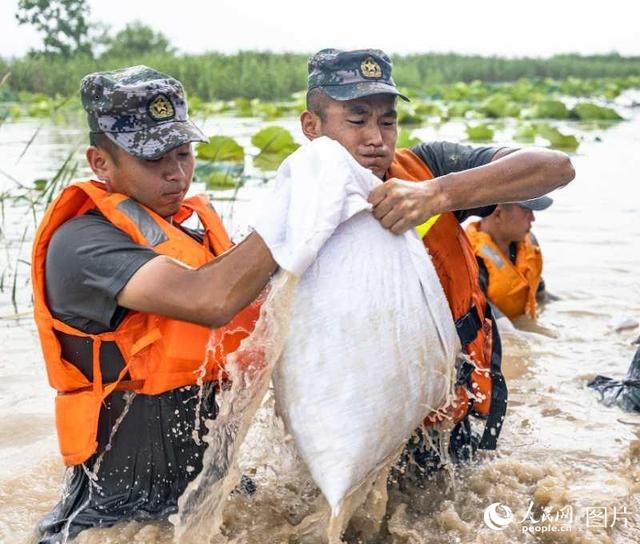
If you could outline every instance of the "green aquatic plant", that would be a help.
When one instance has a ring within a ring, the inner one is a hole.
[[[238,173],[231,168],[227,170],[213,171],[202,178],[208,190],[227,189],[239,188],[244,183],[244,179],[242,175],[242,172]]]
[[[288,130],[282,127],[273,125],[264,128],[253,135],[251,142],[255,147],[259,149],[259,153],[254,159],[254,165],[262,170],[269,171],[277,169],[282,161],[299,147]]]
[[[406,129],[400,128],[398,132],[398,135],[396,143],[396,148],[410,148],[414,146],[420,144],[421,140],[413,136],[412,132]]]
[[[449,118],[465,117],[466,113],[474,110],[473,105],[469,102],[456,102],[448,106],[446,112],[446,117]]]
[[[537,132],[535,126],[529,123],[523,123],[518,125],[516,129],[513,134],[513,139],[518,142],[527,143],[534,142]]]
[[[582,102],[575,105],[571,112],[571,117],[576,119],[585,120],[593,120],[618,121],[623,119],[613,108],[601,106],[588,102]]]
[[[241,97],[233,100],[232,105],[233,110],[237,116],[242,117],[254,117],[253,105],[251,100],[247,98]]]
[[[224,161],[231,162],[244,162],[245,154],[243,147],[238,144],[233,138],[226,136],[211,136],[207,142],[197,144],[196,155],[197,159],[216,162]]]
[[[523,111],[521,117],[529,119],[565,119],[569,118],[569,111],[565,104],[559,100],[545,100]]]
[[[502,93],[498,93],[491,96],[484,100],[476,110],[488,117],[493,118],[518,117],[520,112],[520,106],[513,101],[510,97]]]
[[[488,142],[493,140],[494,136],[494,130],[491,126],[484,124],[477,125],[466,125],[466,133],[469,140],[473,142]]]
[[[217,135],[210,138],[208,142],[198,144],[196,152],[196,159],[195,176],[196,180],[204,182],[208,189],[224,189],[233,188],[242,183],[242,175],[244,170],[245,150],[232,137]]]
[[[446,111],[444,110],[442,105],[433,101],[421,101],[416,99],[413,101],[413,107],[415,114],[426,117],[441,117],[446,114]]]
[[[546,123],[541,123],[536,126],[537,134],[548,140],[552,148],[568,151],[575,151],[579,146],[579,141],[574,135],[562,133],[559,129]]]

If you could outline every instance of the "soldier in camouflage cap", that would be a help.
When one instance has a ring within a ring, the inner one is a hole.
[[[369,49],[350,51],[343,51],[335,49],[324,49],[316,53],[308,62],[308,90],[319,88],[334,100],[344,101],[379,94],[387,94],[396,95],[408,101],[409,99],[398,91],[391,76],[392,66],[391,60],[383,51],[375,49]]]
[[[570,181],[575,176],[569,158],[562,153],[539,149],[515,150],[504,147],[474,147],[451,142],[424,142],[407,149],[396,149],[398,130],[397,96],[407,100],[397,89],[391,75],[392,65],[388,56],[380,50],[341,51],[334,49],[322,49],[309,60],[307,110],[300,117],[302,131],[310,140],[327,137],[339,142],[359,164],[384,181],[374,187],[368,197],[372,213],[382,226],[397,235],[415,227],[433,259],[433,263],[445,291],[463,350],[485,381],[472,381],[472,373],[460,368],[465,376],[463,386],[470,388],[451,405],[462,409],[458,413],[444,412],[455,424],[448,438],[449,452],[454,460],[467,460],[477,448],[492,449],[496,447],[506,407],[507,391],[500,370],[501,351],[499,342],[496,325],[489,326],[490,308],[478,284],[477,263],[459,222],[473,215],[487,216],[496,208],[493,203],[515,201],[536,197]],[[440,459],[430,455],[430,444],[440,444],[440,434],[431,429],[426,432],[418,431],[407,445],[398,474],[410,476],[414,471],[420,486],[429,470],[440,465]],[[481,437],[472,428],[469,398],[490,399],[479,413],[485,418]]]
[[[87,113],[88,122],[91,133],[103,133],[118,146],[134,157],[150,160],[157,159],[170,150],[188,142],[207,141],[203,133],[188,119],[187,104],[181,83],[175,79],[145,66],[140,65],[109,72],[98,72],[87,75],[81,82],[81,98],[83,106]]]
[[[201,439],[206,420],[215,419],[218,369],[208,370],[213,358],[206,357],[210,328],[221,328],[243,309],[258,310],[250,305],[278,268],[267,245],[255,231],[234,247],[206,194],[188,196],[196,167],[192,142],[207,139],[188,119],[183,87],[177,80],[142,65],[117,71],[91,74],[82,80],[81,93],[91,131],[86,156],[93,178],[67,185],[50,205],[35,240],[34,276],[36,320],[43,339],[43,350],[54,388],[65,397],[65,407],[55,409],[62,455],[69,469],[65,477],[67,485],[58,505],[38,524],[38,544],[58,544],[93,526],[106,527],[123,521],[163,519],[178,510],[178,499],[201,469],[207,443]],[[252,318],[245,312],[233,326],[233,331],[248,329]],[[239,490],[250,495],[255,490],[252,482],[245,477]],[[65,333],[53,332],[54,320],[64,320]],[[228,352],[226,338],[221,352]]]

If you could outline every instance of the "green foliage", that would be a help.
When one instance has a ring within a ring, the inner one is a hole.
[[[242,184],[242,177],[234,174],[232,170],[226,170],[224,171],[216,171],[212,172],[203,178],[206,186],[208,190],[225,189],[230,189],[235,188]]]
[[[504,94],[515,104],[529,104],[554,96],[601,96],[611,99],[627,88],[640,85],[640,57],[621,57],[614,55],[584,57],[576,55],[541,59],[505,59],[428,54],[424,55],[394,56],[394,80],[412,97],[428,103],[444,99],[447,108],[458,102],[482,102],[497,93]],[[232,55],[213,53],[198,55],[177,55],[145,52],[133,53],[122,52],[122,56],[109,54],[95,60],[85,55],[46,58],[27,56],[21,59],[0,60],[0,74],[11,71],[10,89],[65,96],[76,95],[80,79],[90,71],[111,70],[134,64],[145,64],[181,80],[190,96],[198,96],[205,102],[233,99],[239,97],[250,99],[289,101],[294,93],[305,89],[307,55],[254,52],[242,52]],[[296,109],[300,111],[304,97],[299,95],[294,100],[297,104]],[[415,105],[415,114],[424,116],[432,114],[421,110]],[[568,77],[564,82],[553,79]]]
[[[89,7],[86,0],[19,0],[16,18],[19,24],[28,24],[33,26],[39,33],[43,34],[43,42],[44,52],[50,54],[57,54],[67,58],[79,53],[91,55],[92,51],[90,38]]]
[[[442,117],[445,113],[441,105],[432,101],[428,102],[421,101],[417,98],[412,100],[413,107],[415,114],[423,116],[432,117]]]
[[[557,128],[545,123],[541,123],[536,126],[537,133],[550,142],[551,147],[567,151],[575,151],[579,145],[577,138],[573,135],[564,134]]]
[[[39,178],[35,180],[34,179],[33,185],[35,190],[40,191],[44,191],[47,185],[48,181],[48,180],[44,178]]]
[[[583,120],[601,120],[618,121],[623,119],[614,109],[597,105],[589,102],[583,102],[575,105],[571,112],[571,117]]]
[[[245,154],[244,150],[233,138],[225,136],[212,136],[208,142],[198,144],[196,154],[198,159],[216,162],[224,161],[229,162],[243,162]]]
[[[567,119],[569,116],[569,111],[564,103],[558,100],[545,100],[522,112],[522,116],[531,119]]]
[[[400,128],[398,133],[398,137],[396,143],[396,148],[410,148],[421,143],[420,139],[413,137],[411,132],[405,129]]]
[[[262,129],[252,137],[251,143],[261,151],[254,159],[254,164],[259,168],[266,171],[275,170],[284,159],[298,148],[299,146],[294,140],[290,132],[283,127],[275,126],[269,126]]]
[[[466,133],[469,140],[475,142],[488,142],[493,140],[494,135],[494,131],[492,127],[488,125],[483,124],[479,125],[466,125]]]
[[[520,108],[511,98],[504,94],[494,94],[483,101],[478,109],[478,111],[491,118],[517,117],[520,112]]]
[[[105,44],[107,48],[103,55],[110,56],[122,57],[131,56],[139,56],[147,54],[160,54],[169,55],[174,52],[167,37],[163,34],[155,30],[139,21],[135,21],[126,25],[124,29],[119,32],[114,36],[107,39]]]
[[[473,106],[468,102],[458,102],[452,104],[447,108],[446,115],[448,118],[465,117],[466,113],[473,110]]]
[[[537,132],[535,126],[529,123],[523,123],[518,126],[515,131],[513,135],[513,139],[518,142],[529,143],[534,142]]]
[[[212,136],[207,143],[199,143],[196,150],[196,159],[195,178],[199,181],[204,181],[208,189],[221,189],[234,188],[241,184],[244,167],[245,151],[233,138],[225,136]]]
[[[398,124],[403,125],[420,126],[423,122],[423,117],[415,111],[412,105],[407,105],[404,101],[397,104],[398,116],[397,120]]]
[[[226,189],[240,186],[243,182],[244,162],[224,161],[214,161],[197,159],[194,174],[194,180],[205,183],[208,189]]]

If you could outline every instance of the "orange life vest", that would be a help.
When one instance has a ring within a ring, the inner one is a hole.
[[[448,301],[464,351],[474,364],[463,363],[459,372],[456,387],[457,401],[445,415],[459,421],[470,412],[487,419],[485,431],[482,437],[480,448],[494,449],[501,429],[507,402],[507,387],[501,372],[501,350],[496,328],[492,326],[487,303],[478,283],[478,266],[471,246],[454,213],[444,213],[439,216],[423,237],[423,242],[428,250]],[[409,149],[396,150],[393,161],[387,173],[387,178],[394,177],[410,181],[424,181],[434,177],[427,165]],[[427,419],[427,423],[436,423],[442,414],[432,414]]]
[[[495,243],[489,234],[479,230],[480,221],[468,225],[466,231],[477,257],[481,258],[485,265],[489,275],[488,279],[487,294],[490,300],[508,317],[512,319],[525,314],[535,319],[537,309],[536,294],[541,278],[543,263],[541,251],[538,245],[534,243],[531,236],[527,235],[524,240],[516,244],[516,263],[512,262]]]
[[[52,235],[63,223],[92,209],[98,209],[110,222],[130,236],[133,241],[196,268],[211,260],[231,247],[231,242],[219,218],[203,194],[185,200],[172,221],[179,224],[195,213],[204,228],[204,241],[200,243],[149,209],[123,194],[109,193],[102,182],[89,181],[73,184],[65,188],[47,210],[35,236],[32,263],[32,280],[34,292],[34,315],[40,338],[50,385],[57,390],[56,405],[56,424],[61,453],[67,465],[82,463],[96,451],[99,413],[103,400],[117,388],[153,395],[198,382],[216,380],[225,355],[236,350],[242,340],[253,328],[259,312],[259,305],[255,303],[244,310],[226,327],[215,331],[223,349],[207,350],[211,331],[205,327],[148,313],[130,311],[114,331],[97,334],[87,334],[53,317],[47,303],[45,279],[45,260]],[[89,380],[75,365],[63,358],[57,332],[92,340],[93,380]],[[124,367],[115,382],[103,384],[100,351],[102,342],[115,342],[124,362]]]

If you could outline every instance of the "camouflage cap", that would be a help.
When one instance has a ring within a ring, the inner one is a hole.
[[[541,211],[545,210],[550,207],[553,203],[553,198],[546,196],[543,196],[536,198],[523,201],[514,202],[519,206],[526,209],[533,211]]]
[[[87,75],[82,79],[80,92],[83,106],[87,113],[90,132],[103,133],[116,144],[134,157],[150,160],[157,159],[172,149],[188,142],[207,141],[206,137],[188,118],[188,110],[183,88],[179,81],[145,66],[140,65],[109,72],[98,72]]]
[[[318,87],[332,98],[341,101],[354,99],[377,94],[389,94],[396,95],[409,102],[409,99],[398,91],[391,76],[392,68],[392,63],[389,57],[381,50],[371,49],[348,51],[333,49],[324,49],[312,56],[308,63],[308,91]]]

